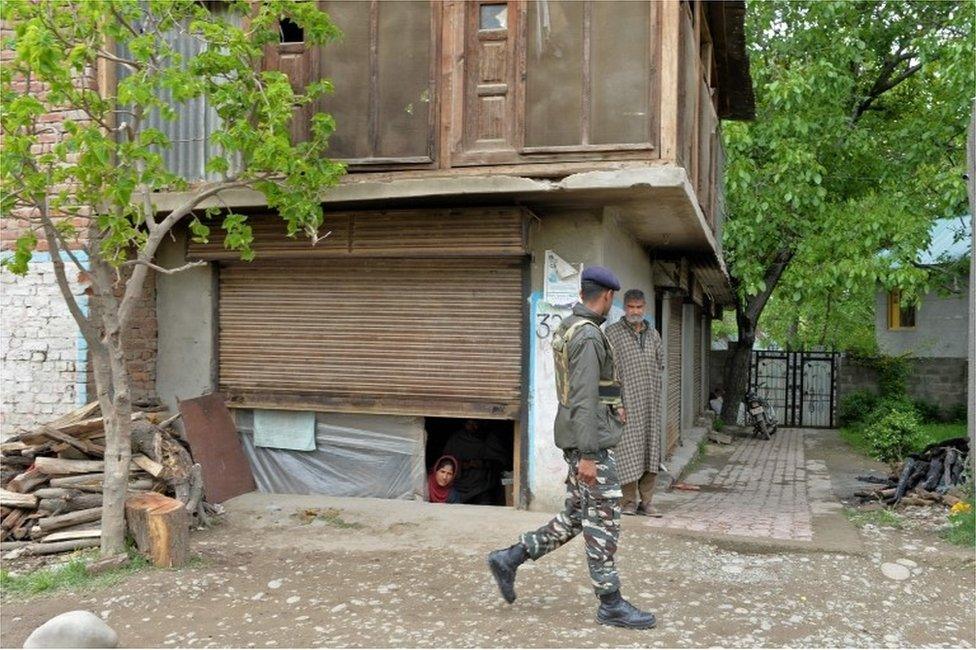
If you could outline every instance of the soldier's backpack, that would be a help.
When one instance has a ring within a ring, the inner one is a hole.
[[[569,380],[569,344],[575,334],[585,326],[589,325],[595,328],[600,334],[608,350],[612,350],[609,341],[601,328],[588,319],[580,318],[564,330],[558,329],[554,335],[552,345],[554,356],[557,397],[560,404],[566,407],[570,407],[569,400],[570,389]],[[621,406],[621,394],[619,381],[600,379],[599,386],[599,394],[601,403],[613,407]]]

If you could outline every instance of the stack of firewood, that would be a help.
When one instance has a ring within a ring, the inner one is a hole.
[[[2,550],[20,549],[19,554],[41,555],[99,546],[104,472],[105,427],[96,401],[48,424],[16,435],[0,444],[0,521]],[[132,461],[129,478],[129,495],[152,492],[171,495],[183,502],[190,514],[207,518],[202,499],[203,489],[200,466],[194,464],[178,432],[170,428],[176,418],[164,419],[165,413],[140,411],[132,414]]]
[[[951,506],[966,498],[961,486],[964,481],[964,472],[968,462],[969,443],[967,438],[957,438],[930,445],[918,453],[910,454],[889,477],[862,476],[857,478],[864,482],[879,484],[875,489],[857,491],[855,495],[866,501],[880,501],[890,505],[927,505],[940,504]]]

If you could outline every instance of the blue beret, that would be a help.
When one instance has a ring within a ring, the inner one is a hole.
[[[600,266],[592,266],[584,270],[581,277],[582,281],[590,281],[609,289],[616,291],[620,290],[620,283],[618,279],[610,269]]]

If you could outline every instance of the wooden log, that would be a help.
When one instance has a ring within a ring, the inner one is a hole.
[[[190,518],[182,502],[157,493],[147,493],[127,498],[125,506],[125,511],[128,530],[134,538],[138,549],[149,558],[156,567],[179,567],[185,564],[189,555],[189,530]]]
[[[86,572],[90,575],[97,575],[118,568],[124,567],[128,565],[130,561],[128,554],[122,552],[121,554],[102,559],[97,560],[86,565]]]
[[[909,495],[902,498],[899,503],[903,505],[920,506],[930,505],[934,503],[934,501],[926,499]]]
[[[28,555],[43,555],[60,553],[87,548],[96,547],[100,545],[100,539],[79,539],[50,543],[32,543],[24,548],[24,553]]]
[[[19,441],[12,441],[10,442],[0,443],[0,453],[6,454],[14,452],[19,452],[27,447],[26,443]]]
[[[141,454],[132,455],[132,463],[152,476],[157,477],[162,473],[164,468],[163,465]]]
[[[97,507],[56,516],[43,518],[38,520],[38,525],[44,533],[72,526],[76,524],[89,522],[99,520],[102,514],[102,507]]]
[[[40,499],[65,499],[70,497],[73,491],[65,488],[49,487],[45,488],[39,488],[31,493]]]
[[[78,491],[76,496],[68,496],[67,498],[53,499],[41,499],[38,503],[37,510],[47,513],[63,513],[99,507],[102,505],[103,498],[101,493],[86,493]]]
[[[102,473],[104,469],[104,460],[74,460],[46,457],[38,457],[34,464],[37,469],[45,474],[59,476],[92,473]],[[162,472],[162,466],[143,455],[134,455],[130,464],[130,471],[143,470],[155,476]],[[153,474],[154,470],[158,474]]]
[[[138,479],[129,483],[127,492],[139,492],[152,490],[154,484],[151,479]],[[100,483],[96,484],[87,484],[72,486],[77,490],[90,493],[102,493],[103,489],[103,485]]]
[[[25,494],[17,492],[13,492],[5,489],[0,489],[0,504],[20,508],[35,508],[38,501],[37,497],[32,494]]]
[[[96,445],[86,440],[81,440],[71,435],[50,427],[46,426],[41,428],[41,432],[49,438],[67,444],[83,454],[89,455],[94,454]]]
[[[26,520],[28,514],[25,510],[17,508],[12,510],[0,522],[0,527],[7,531],[11,531],[20,526],[22,522]]]
[[[941,500],[944,505],[951,507],[960,502],[962,500],[950,494],[946,494],[941,496]]]
[[[97,485],[100,491],[104,477],[104,473],[92,473],[73,476],[51,478],[50,483],[51,487],[61,487],[75,489],[81,489],[80,486],[89,485]]]
[[[5,541],[0,543],[0,552],[10,551],[14,550],[28,546],[31,542],[21,541]]]
[[[36,463],[34,467],[30,467],[24,472],[13,479],[7,484],[6,489],[15,492],[19,492],[23,493],[30,492],[35,488],[47,482],[49,477],[44,473],[36,469]]]
[[[33,459],[18,453],[13,455],[4,456],[2,460],[3,466],[11,469],[22,470],[30,467],[33,463]]]
[[[73,539],[92,539],[101,537],[101,528],[88,528],[79,530],[59,531],[45,536],[43,540],[46,543],[70,540]]]
[[[35,467],[40,471],[50,475],[77,475],[96,472],[102,472],[104,468],[104,461],[98,460],[71,460],[46,457],[38,457],[35,461]]]

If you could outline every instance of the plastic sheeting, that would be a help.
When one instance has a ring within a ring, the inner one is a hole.
[[[304,411],[288,411],[257,409],[252,412],[253,416],[252,420],[253,440],[256,447],[274,448],[301,451],[313,451],[317,448],[315,442],[316,432],[316,417],[314,412]]]
[[[423,499],[426,480],[425,461],[425,432],[423,418],[354,414],[316,413],[316,451],[306,452],[256,447],[253,438],[253,411],[237,410],[236,417],[244,448],[259,490],[263,492],[405,499]]]

